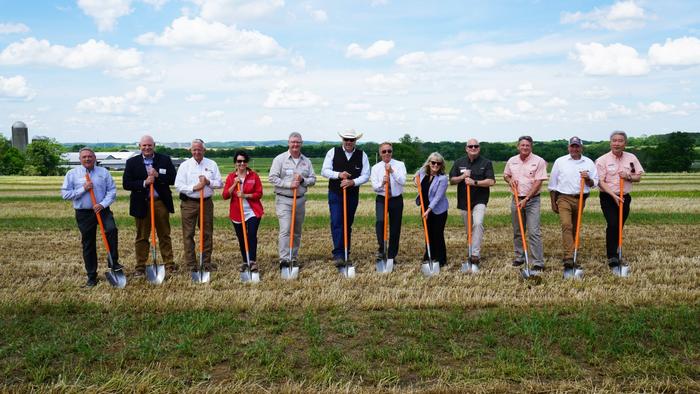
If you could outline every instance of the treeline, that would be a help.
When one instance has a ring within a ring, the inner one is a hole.
[[[44,176],[65,174],[66,169],[62,162],[60,156],[64,149],[58,142],[53,139],[47,139],[33,140],[27,147],[25,153],[13,147],[8,139],[0,134],[0,175],[40,175]]]

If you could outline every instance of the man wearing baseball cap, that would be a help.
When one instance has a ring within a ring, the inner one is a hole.
[[[575,268],[573,258],[576,227],[581,186],[581,178],[584,182],[583,199],[581,203],[584,204],[592,188],[598,185],[598,176],[595,164],[591,159],[582,155],[583,145],[580,137],[573,137],[569,140],[568,149],[569,154],[558,158],[554,163],[551,172],[548,187],[550,193],[551,207],[554,212],[559,214],[562,234],[562,263],[565,270],[580,268],[577,263]]]
[[[329,186],[328,201],[331,219],[331,228],[333,243],[332,257],[337,268],[341,268],[348,264],[345,260],[344,252],[343,215],[343,188],[347,192],[347,219],[348,255],[350,249],[351,241],[352,225],[359,200],[359,186],[368,181],[370,174],[370,167],[368,158],[365,152],[356,148],[356,141],[363,135],[351,129],[338,134],[342,139],[342,146],[333,148],[328,151],[323,162],[321,175],[329,179]]]

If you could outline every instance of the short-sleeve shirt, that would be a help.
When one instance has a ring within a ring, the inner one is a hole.
[[[643,167],[634,154],[623,151],[619,158],[610,151],[597,159],[595,163],[597,168],[600,183],[604,183],[613,191],[618,194],[620,190],[619,183],[619,177],[618,172],[623,170],[631,174],[634,167],[634,173],[640,174],[644,173]],[[624,190],[623,194],[629,193],[632,189],[632,182],[624,180]]]
[[[547,179],[547,165],[545,160],[539,156],[532,153],[523,160],[521,160],[520,155],[515,155],[508,160],[505,167],[504,174],[516,180],[518,184],[518,192],[520,196],[528,196],[536,181],[543,181]]]
[[[495,177],[492,162],[480,155],[474,161],[470,161],[467,156],[457,159],[454,163],[449,174],[450,178],[462,175],[461,169],[463,168],[471,170],[470,177],[476,181],[491,179],[495,181]],[[487,205],[489,200],[490,192],[490,187],[481,187],[471,186],[470,193],[472,208],[478,204],[482,204]],[[466,184],[460,181],[457,185],[457,209],[466,210]]]

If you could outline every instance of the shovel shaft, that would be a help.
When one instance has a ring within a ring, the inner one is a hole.
[[[293,189],[292,211],[291,216],[291,220],[289,234],[289,259],[291,260],[293,257],[293,252],[294,232],[295,220],[296,210],[297,192],[297,188]]]
[[[584,203],[583,198],[584,191],[585,181],[583,177],[581,177],[580,182],[580,187],[578,207],[577,216],[576,226],[575,239],[574,250],[575,248],[574,257],[576,254],[576,252],[579,246],[580,238],[580,230],[582,214],[583,206]]]
[[[346,188],[343,188],[343,228],[344,248],[345,260],[347,263],[348,257],[348,245],[347,222],[347,192]]]
[[[385,184],[384,212],[383,215],[383,235],[385,253],[387,248],[388,232],[388,205],[390,192],[389,169],[386,170],[387,181]]]
[[[620,176],[619,183],[619,196],[620,200],[618,206],[619,215],[618,222],[618,249],[619,257],[621,258],[622,249],[623,241],[623,218],[624,196],[624,178]]]
[[[512,187],[514,196],[517,213],[519,226],[521,237],[523,248],[525,255],[527,261],[527,244],[525,235],[524,230],[522,218],[521,211],[519,203],[519,197],[517,185]]]
[[[472,219],[471,198],[470,185],[466,184],[467,207],[467,215],[468,221],[467,225],[468,239],[469,257],[471,257],[472,251]]]
[[[423,225],[424,235],[426,246],[428,250],[429,260],[430,258],[429,237],[427,229],[427,221],[425,215],[425,211],[423,199],[422,191],[420,183],[420,175],[416,175],[415,180],[416,185],[418,189],[420,206],[421,212],[421,216]]]
[[[96,213],[96,218],[98,222],[99,228],[100,226],[101,237],[106,250],[109,256],[108,259],[112,260],[111,259],[111,252],[109,244],[106,237],[104,226],[100,212]],[[90,189],[90,195],[93,206],[97,204],[96,198],[93,189]],[[91,181],[90,180],[89,172],[88,174],[87,171],[85,176],[87,181]]]
[[[247,260],[248,265],[250,263],[249,254],[249,247],[247,233],[247,226],[244,215],[243,201],[243,197],[239,197],[239,204],[241,220],[241,225],[243,234],[244,242],[244,247],[246,252]],[[238,184],[239,193],[243,194],[242,193],[242,183]]]
[[[199,227],[200,233],[199,231],[200,239],[199,245],[200,253],[200,261],[203,254],[204,248],[204,189],[200,189],[199,213],[199,214]]]

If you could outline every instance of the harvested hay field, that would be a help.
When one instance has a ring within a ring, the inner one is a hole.
[[[585,279],[573,282],[561,279],[559,229],[557,219],[543,202],[543,234],[547,268],[540,286],[522,282],[512,266],[512,235],[505,186],[498,182],[487,211],[482,273],[464,276],[458,269],[466,254],[466,236],[457,210],[451,208],[446,234],[450,267],[438,276],[427,280],[419,272],[423,243],[417,210],[413,203],[414,191],[407,190],[399,263],[393,274],[381,277],[373,272],[375,248],[373,196],[365,189],[354,228],[352,253],[359,274],[353,281],[340,278],[329,261],[331,245],[324,186],[315,186],[309,199],[301,256],[304,264],[299,281],[281,281],[276,266],[277,223],[271,198],[265,200],[266,213],[258,236],[262,283],[253,286],[240,283],[236,268],[241,259],[224,202],[217,198],[213,260],[221,267],[209,285],[192,285],[187,272],[179,272],[157,288],[140,279],[130,281],[125,290],[112,289],[103,281],[94,289],[81,289],[84,278],[79,237],[70,204],[59,199],[60,178],[0,177],[0,317],[0,388],[12,391],[124,391],[157,392],[188,391],[239,392],[277,391],[288,392],[487,392],[540,391],[563,392],[618,391],[685,392],[700,391],[700,273],[698,175],[650,174],[640,185],[625,232],[625,253],[633,273],[628,279],[613,278],[604,263],[604,223],[596,196],[590,198],[584,214],[580,259],[585,269]],[[120,259],[129,272],[133,270],[134,220],[128,216],[127,193],[120,189],[114,210],[119,229]],[[172,218],[175,262],[183,264],[178,211]]]

